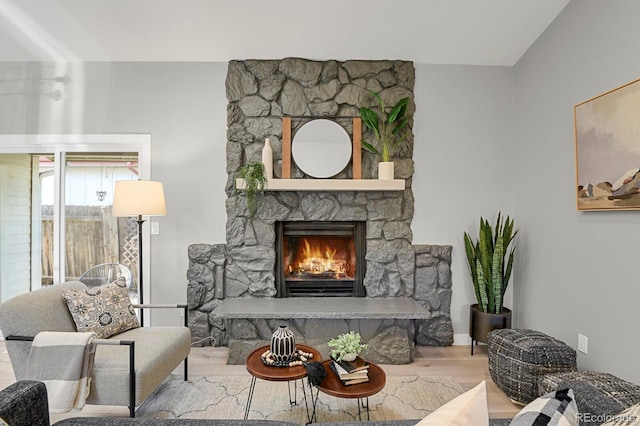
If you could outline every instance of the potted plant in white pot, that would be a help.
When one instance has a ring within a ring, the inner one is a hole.
[[[504,222],[500,212],[493,228],[487,220],[481,217],[478,239],[474,242],[468,233],[464,232],[464,240],[467,259],[478,303],[470,306],[470,330],[469,334],[472,340],[471,352],[473,356],[473,344],[479,342],[487,343],[487,335],[491,330],[511,327],[511,310],[503,306],[504,295],[509,283],[514,259],[515,245],[509,248],[518,231],[514,229],[514,220],[507,216]]]
[[[338,361],[342,360],[351,362],[354,361],[360,352],[368,348],[368,344],[361,343],[361,335],[353,331],[349,331],[351,332],[342,334],[328,341],[328,346],[332,348],[331,357]]]
[[[362,120],[366,127],[373,131],[376,146],[366,140],[362,140],[362,146],[368,151],[380,156],[381,161],[378,165],[378,178],[388,180],[394,179],[394,163],[390,160],[392,156],[399,144],[407,140],[408,132],[407,124],[410,118],[405,116],[409,99],[408,97],[400,99],[394,106],[390,108],[386,106],[381,96],[377,93],[371,92],[377,101],[379,107],[379,111],[375,111],[367,107],[362,107],[359,109]]]

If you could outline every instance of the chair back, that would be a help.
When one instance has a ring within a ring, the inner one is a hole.
[[[78,331],[61,292],[67,289],[81,290],[87,287],[79,281],[57,284],[11,298],[0,305],[0,326],[3,336],[18,336],[33,337],[41,331]],[[32,342],[7,340],[6,346],[17,381],[22,380],[25,375],[27,361]]]
[[[95,287],[107,284],[117,280],[119,278],[124,278],[128,288],[131,288],[132,276],[131,272],[125,265],[114,263],[103,263],[105,264],[96,265],[85,272],[80,276],[79,281],[82,282],[89,287]]]

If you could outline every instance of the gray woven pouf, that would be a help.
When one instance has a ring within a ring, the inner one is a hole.
[[[640,386],[629,382],[608,373],[589,371],[579,371],[577,372],[569,372],[549,374],[541,381],[539,390],[541,394],[569,387],[573,389],[579,413],[583,415],[580,424],[585,425],[598,425],[606,421],[608,417],[614,416],[640,401]]]
[[[522,329],[498,329],[490,332],[488,336],[488,360],[490,374],[493,380],[513,401],[526,404],[539,397],[539,383],[546,374],[576,370],[576,352],[563,342],[538,331]]]

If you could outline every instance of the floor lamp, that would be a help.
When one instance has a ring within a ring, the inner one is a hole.
[[[113,207],[113,216],[118,217],[137,217],[138,229],[138,263],[139,273],[138,278],[139,303],[143,305],[143,251],[142,230],[144,221],[143,216],[162,216],[166,215],[166,207],[162,183],[153,181],[135,180],[119,181],[115,183]],[[140,320],[141,326],[144,326],[144,320],[143,311],[141,308],[140,313]]]

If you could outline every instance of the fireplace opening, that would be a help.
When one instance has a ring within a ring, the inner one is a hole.
[[[365,296],[363,281],[364,274],[365,236],[365,222],[276,222],[276,279],[277,297],[314,296],[348,296],[361,297]]]

